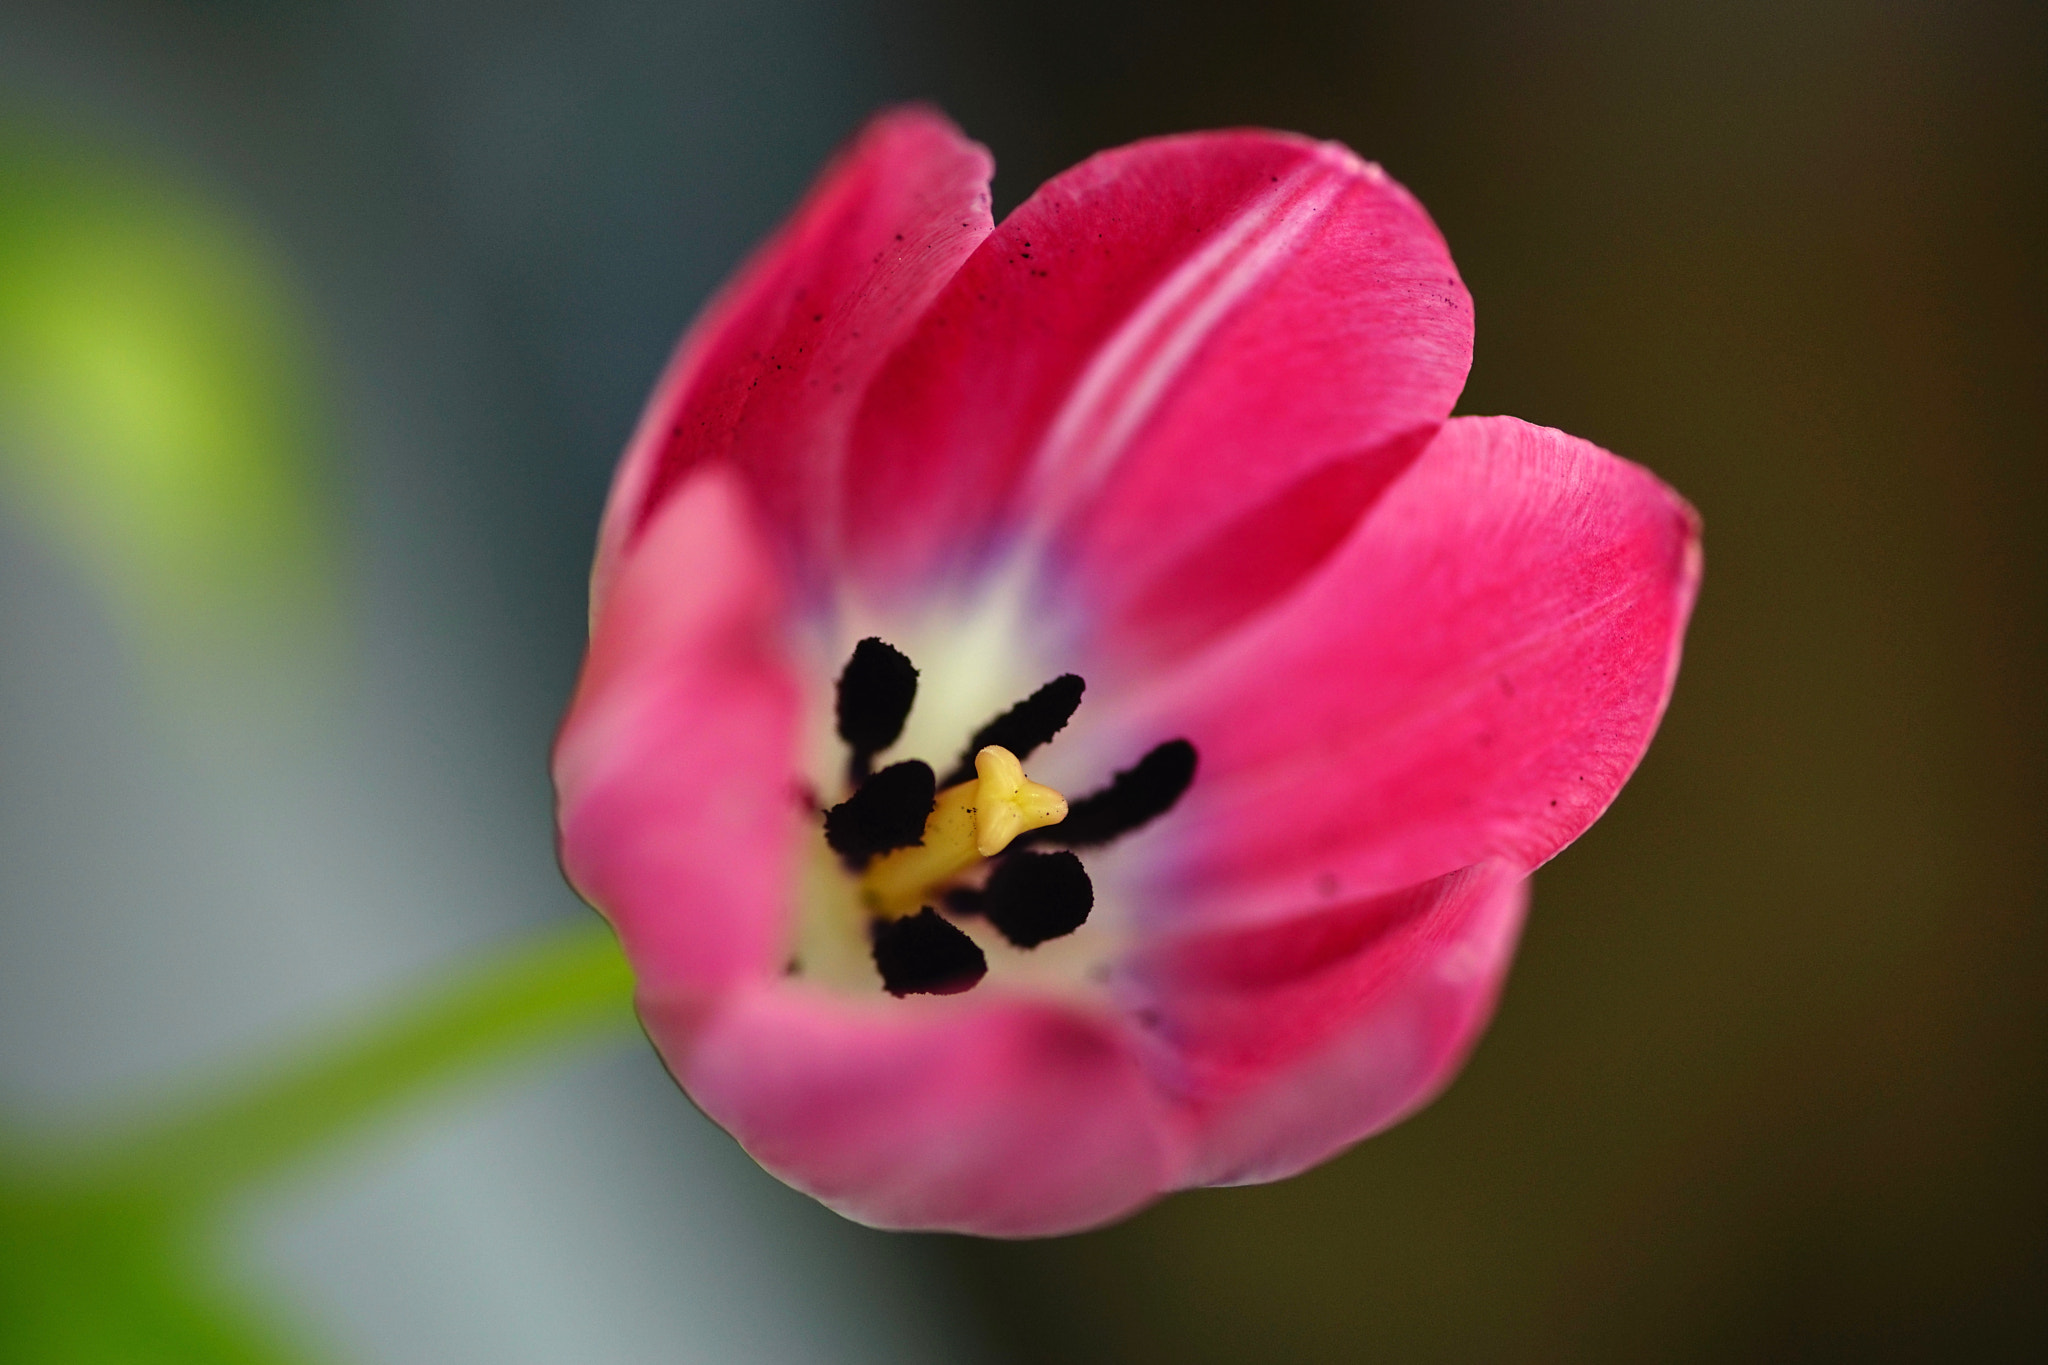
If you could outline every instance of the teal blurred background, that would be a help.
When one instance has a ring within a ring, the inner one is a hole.
[[[1496,1024],[1451,1092],[1407,1125],[1292,1183],[1181,1196],[1101,1234],[1020,1246],[866,1233],[781,1190],[689,1109],[640,1046],[465,1089],[266,1189],[149,1274],[203,1299],[256,1356],[205,1343],[96,1359],[409,1361],[1618,1361],[2023,1359],[2048,1347],[2048,934],[2043,837],[2048,15],[2023,3],[1418,4],[836,3],[49,3],[0,5],[0,1117],[20,1141],[91,1130],[519,931],[580,913],[553,871],[543,753],[581,648],[583,578],[606,475],[675,333],[843,135],[880,102],[933,97],[997,153],[999,210],[1095,148],[1174,129],[1258,122],[1344,139],[1413,188],[1442,225],[1478,304],[1478,357],[1463,407],[1558,425],[1649,464],[1693,499],[1706,519],[1708,576],[1674,708],[1642,771],[1604,822],[1539,876],[1534,917]],[[20,1283],[42,1252],[16,1244],[0,1263]]]

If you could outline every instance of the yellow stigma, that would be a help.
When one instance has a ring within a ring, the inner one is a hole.
[[[1060,792],[1027,779],[1018,758],[1007,749],[993,744],[980,750],[975,761],[977,780],[960,785],[975,787],[975,845],[980,857],[992,857],[1023,832],[1060,823],[1068,814],[1068,803]]]
[[[1017,757],[1004,747],[990,745],[975,755],[976,777],[939,793],[925,825],[922,844],[893,851],[872,861],[861,881],[861,895],[871,910],[891,918],[913,913],[928,900],[931,891],[981,860],[1001,852],[1021,833],[1059,823],[1069,811],[1063,794],[1027,778]]]

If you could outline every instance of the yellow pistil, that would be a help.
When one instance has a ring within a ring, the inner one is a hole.
[[[1068,813],[1068,802],[1059,792],[1027,779],[1015,754],[995,744],[981,749],[975,759],[977,777],[940,792],[925,825],[922,844],[893,851],[872,861],[859,885],[863,900],[873,912],[891,919],[913,913],[928,901],[933,890],[983,859],[1001,852],[1021,833],[1059,823]]]

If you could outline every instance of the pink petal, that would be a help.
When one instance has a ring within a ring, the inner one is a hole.
[[[1422,426],[1363,452],[1327,461],[1248,507],[1225,524],[1207,526],[1193,547],[1154,532],[1154,541],[1180,551],[1171,562],[1150,564],[1151,573],[1118,575],[1110,562],[1093,574],[1068,578],[1090,605],[1089,674],[1111,684],[1165,668],[1284,595],[1321,565],[1347,538],[1370,505],[1426,446],[1439,428]],[[1135,508],[1121,527],[1134,536],[1144,536],[1150,509]],[[1143,562],[1140,545],[1128,546],[1126,566],[1135,569]]]
[[[769,521],[805,559],[818,554],[829,534],[830,497],[845,427],[871,375],[945,281],[989,231],[989,154],[933,109],[909,106],[879,115],[826,169],[793,216],[716,297],[680,344],[653,396],[616,475],[593,573],[593,599],[600,602],[626,549],[684,477],[705,462],[725,456],[740,468]]]
[[[650,1034],[693,1099],[769,1171],[853,1219],[875,1226],[1023,1237],[1075,1231],[1120,1217],[1177,1182],[1155,1100],[1113,1022],[1061,1004],[995,995],[987,986],[959,997],[869,1002],[836,997],[799,984],[775,983],[745,991],[706,1018],[645,992],[640,1006]]]
[[[789,938],[788,916],[804,808],[791,784],[796,765],[798,688],[782,652],[780,583],[736,476],[718,466],[692,477],[665,503],[622,570],[596,624],[586,666],[553,753],[562,864],[571,881],[616,927],[643,987],[668,990],[708,990],[781,969]]]
[[[1346,461],[1322,495],[1345,503],[1338,532],[1411,458],[1449,411],[1470,365],[1471,306],[1442,240],[1420,207],[1382,172],[1335,145],[1256,130],[1161,138],[1101,154],[1051,181],[999,227],[956,274],[873,385],[854,429],[847,487],[849,547],[867,573],[904,584],[986,562],[1006,535],[1056,533],[1051,562],[1106,612],[1115,612],[1259,505]],[[1306,571],[1297,548],[1252,533],[1245,548],[1272,561],[1251,574],[1260,601]],[[1137,624],[1169,623],[1158,605]]]
[[[1291,598],[1186,669],[1129,722],[1142,740],[1185,734],[1201,753],[1201,775],[1158,836],[1142,844],[1160,913],[1181,924],[1283,917],[1334,894],[1351,896],[1406,886],[1496,858],[1523,872],[1551,857],[1598,818],[1642,756],[1669,697],[1700,568],[1697,519],[1683,501],[1646,471],[1562,433],[1502,417],[1451,421],[1424,455],[1386,493],[1329,565]]]
[[[1157,944],[1139,953],[1132,965],[1175,1086],[1200,1118],[1201,1136],[1189,1183],[1240,1184],[1278,1179],[1309,1167],[1418,1109],[1447,1084],[1487,1021],[1509,963],[1526,904],[1526,882],[1505,865],[1490,863],[1400,891],[1315,910],[1286,921]]]

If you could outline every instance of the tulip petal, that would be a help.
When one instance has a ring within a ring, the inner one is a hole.
[[[1526,906],[1526,883],[1511,867],[1497,863],[1465,870],[1401,891],[1310,911],[1287,921],[1157,943],[1139,952],[1130,969],[1146,1000],[1141,1016],[1169,1059],[1160,1066],[1200,1119],[1189,1184],[1246,1184],[1282,1178],[1306,1168],[1419,1109],[1448,1083],[1486,1022],[1505,975]]]
[[[736,475],[716,466],[693,477],[666,503],[618,577],[594,631],[588,658],[554,752],[562,865],[572,883],[617,929],[640,982],[654,989],[703,991],[781,970],[789,941],[789,906],[800,833],[814,833],[795,789],[799,689],[783,654],[781,609],[785,595]]]
[[[640,1009],[651,1035],[692,1098],[772,1173],[851,1218],[877,1227],[955,1231],[1006,1237],[1052,1235],[1101,1224],[1127,1213],[1177,1182],[1155,1097],[1112,1020],[1062,1004],[979,991],[961,996],[870,1003],[791,984],[765,985],[733,995],[710,1016],[644,991]]]
[[[1133,744],[1184,734],[1201,754],[1201,774],[1169,822],[1141,851],[1158,913],[1181,925],[1284,917],[1328,894],[1356,895],[1407,886],[1494,858],[1530,870],[1572,841],[1606,808],[1645,751],[1670,694],[1700,568],[1697,520],[1688,505],[1646,471],[1571,436],[1504,417],[1451,421],[1423,456],[1384,495],[1329,564],[1294,595],[1184,669],[1135,710]]]
[[[1046,535],[1054,574],[1107,607],[1134,597],[1245,513],[1338,461],[1349,466],[1323,494],[1347,502],[1339,534],[1447,416],[1470,366],[1471,304],[1438,232],[1417,203],[1383,173],[1339,146],[1271,132],[1239,131],[1160,138],[1104,153],[1052,180],[1008,218],[960,269],[871,387],[853,431],[846,487],[848,549],[872,583],[907,584],[987,563],[1007,538]],[[1295,563],[1253,576],[1263,592],[1278,592],[1309,566]],[[1253,537],[1279,560],[1294,550]]]
[[[716,297],[680,343],[622,460],[605,514],[593,576],[593,602],[602,602],[625,551],[690,472],[711,459],[728,458],[739,468],[771,527],[809,564],[828,542],[831,499],[845,427],[870,377],[944,282],[990,230],[988,183],[993,167],[987,152],[934,110],[913,106],[881,114],[830,164],[791,218]]]

